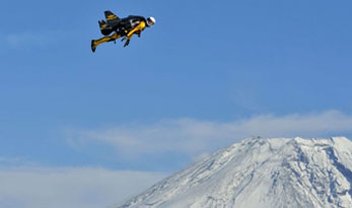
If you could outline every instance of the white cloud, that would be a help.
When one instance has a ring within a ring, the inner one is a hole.
[[[4,41],[6,45],[13,49],[22,49],[30,47],[43,48],[45,48],[49,46],[54,44],[59,43],[69,36],[70,31],[53,30],[51,31],[47,30],[49,31],[25,31],[18,33],[3,34],[0,36],[3,41]]]
[[[192,119],[163,120],[154,124],[118,126],[114,128],[109,128],[93,130],[83,130],[71,132],[69,141],[77,148],[84,148],[85,145],[102,144],[114,147],[119,155],[132,157],[136,155],[137,159],[149,154],[161,155],[166,157],[168,153],[172,152],[194,157],[202,157],[202,154],[227,145],[249,136],[278,137],[288,137],[292,136],[315,137],[334,135],[344,135],[352,133],[352,116],[336,111],[325,112],[306,115],[295,114],[283,116],[265,115],[229,122],[204,121]],[[73,208],[82,207],[87,208],[108,207],[115,204],[120,203],[144,190],[151,185],[163,178],[167,174],[151,172],[115,171],[99,168],[9,168],[8,164],[15,164],[9,167],[15,167],[24,163],[22,158],[9,159],[0,157],[0,207],[13,208]]]
[[[110,207],[116,203],[120,203],[139,193],[164,177],[166,174],[149,172],[121,171],[115,171],[98,168],[22,168],[3,169],[0,169],[0,207],[13,208],[77,208],[81,207],[88,208],[97,208]]]
[[[253,136],[274,137],[316,137],[346,134],[352,133],[352,116],[336,111],[327,111],[325,112],[305,115],[295,114],[283,116],[265,115],[256,116],[251,118],[227,122],[223,122],[205,121],[193,119],[187,119],[163,120],[157,123],[144,125],[119,126],[112,128],[93,130],[83,130],[71,132],[70,139],[71,144],[78,147],[94,142],[102,143],[114,147],[119,154],[128,157],[139,157],[148,154],[165,154],[170,152],[174,152],[195,157],[199,154],[219,148],[236,142],[240,139]]]
[[[38,164],[32,161],[31,161],[24,157],[6,157],[0,156],[0,171],[1,169],[1,168],[8,167],[8,168],[11,167],[27,166],[31,166],[32,167],[38,165]]]

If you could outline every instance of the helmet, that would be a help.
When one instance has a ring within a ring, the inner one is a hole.
[[[156,21],[154,17],[148,17],[147,20],[147,25],[150,26],[154,25]]]

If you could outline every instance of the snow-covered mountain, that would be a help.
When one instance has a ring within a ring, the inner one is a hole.
[[[287,138],[267,139],[257,138],[247,139],[228,148],[217,152],[205,159],[157,184],[142,194],[124,204],[119,208],[146,208],[150,207],[177,208],[291,208],[326,208],[352,208],[352,142],[346,138],[337,137],[328,139],[317,139]]]

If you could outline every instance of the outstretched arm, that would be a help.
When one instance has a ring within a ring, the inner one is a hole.
[[[139,38],[142,31],[143,31],[146,26],[145,22],[141,21],[143,22],[141,22],[126,35],[126,39],[127,39],[125,44],[124,47],[126,47],[129,43],[133,35],[134,34],[138,34]]]

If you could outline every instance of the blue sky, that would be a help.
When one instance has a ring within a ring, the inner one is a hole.
[[[17,1],[4,0],[0,9],[0,60],[0,159],[3,169],[33,166],[43,168],[53,168],[53,172],[61,168],[99,167],[111,171],[140,171],[169,173],[184,167],[203,155],[249,136],[301,136],[314,137],[340,135],[350,136],[352,131],[351,57],[352,53],[351,2],[346,0],[336,2],[323,0],[297,1],[260,0],[240,1],[144,1],[140,0],[102,1]],[[90,50],[90,39],[100,37],[97,21],[103,18],[103,12],[109,8],[121,17],[133,14],[156,17],[157,22],[155,26],[144,31],[141,38],[133,38],[129,47],[123,48],[121,42],[100,45],[94,55]]]

